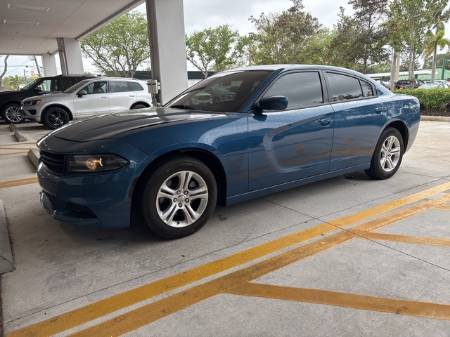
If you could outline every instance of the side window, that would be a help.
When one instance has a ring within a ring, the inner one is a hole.
[[[139,83],[135,82],[127,82],[128,86],[128,91],[143,91],[144,89]]]
[[[333,73],[327,73],[328,82],[330,87],[330,96],[332,101],[342,101],[354,99],[362,97],[363,95],[361,87],[359,80],[353,77],[345,75]]]
[[[285,75],[278,79],[270,88],[263,97],[282,96],[286,96],[288,99],[288,109],[298,109],[323,103],[323,95],[320,77],[318,72],[298,72]]]
[[[129,91],[128,86],[128,82],[122,81],[110,81],[110,93],[114,93],[127,92]]]
[[[35,89],[39,90],[43,92],[49,92],[51,91],[51,87],[52,81],[51,79],[44,79],[40,84],[35,87]]]
[[[360,80],[361,85],[364,97],[370,97],[374,96],[373,88],[369,83],[362,80]]]
[[[86,90],[87,94],[102,94],[107,92],[107,82],[105,81],[100,81],[96,82],[93,82],[84,87],[82,90]]]
[[[62,80],[59,78],[55,78],[51,80],[51,91],[63,91],[62,84]]]

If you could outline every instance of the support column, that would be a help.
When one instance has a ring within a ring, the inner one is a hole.
[[[74,39],[70,38],[57,38],[57,43],[61,66],[61,70],[63,75],[74,74],[82,74],[84,73],[80,43],[79,40]]]
[[[42,61],[44,70],[44,76],[53,76],[57,75],[57,72],[55,55],[51,54],[44,54],[40,57],[42,57]]]
[[[183,0],[146,0],[147,18],[149,29],[151,56],[152,77],[160,82],[161,86],[161,90],[159,96],[160,103],[164,104],[179,93],[187,88],[188,83],[187,78],[186,49],[184,20],[183,5]]]

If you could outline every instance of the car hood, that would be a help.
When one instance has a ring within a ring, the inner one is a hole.
[[[213,113],[191,110],[184,110],[168,108],[150,108],[137,112],[133,111],[99,116],[65,126],[51,133],[55,137],[71,141],[82,142],[112,138],[120,134],[138,129],[142,129],[158,125],[166,124],[185,121],[200,120],[222,117],[227,115],[220,113]]]
[[[68,97],[72,94],[59,92],[53,92],[55,93],[50,93],[41,95],[31,96],[33,97],[28,97],[22,101],[30,101],[39,99],[40,100],[50,100]]]

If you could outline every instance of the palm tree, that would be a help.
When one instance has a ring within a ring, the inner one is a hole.
[[[438,23],[435,29],[436,29],[435,33],[428,31],[427,36],[425,42],[424,54],[426,58],[427,58],[433,55],[432,70],[432,76],[431,81],[434,82],[436,77],[437,55],[438,48],[443,48],[450,45],[450,40],[445,38],[445,26],[443,22]]]

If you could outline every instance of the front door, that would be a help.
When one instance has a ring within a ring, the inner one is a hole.
[[[249,187],[251,191],[265,188],[322,174],[329,172],[329,167],[333,136],[334,112],[331,106],[325,102],[322,83],[323,79],[321,73],[314,71],[299,71],[286,74],[277,79],[264,95],[264,97],[279,96],[287,96],[289,105],[285,111],[265,111],[260,115],[249,116],[249,139],[252,145],[249,155]]]
[[[74,118],[83,118],[106,113],[109,113],[110,111],[108,96],[107,81],[96,81],[88,84],[82,88],[78,92],[85,90],[86,94],[81,96],[79,95],[75,96],[74,101]]]

